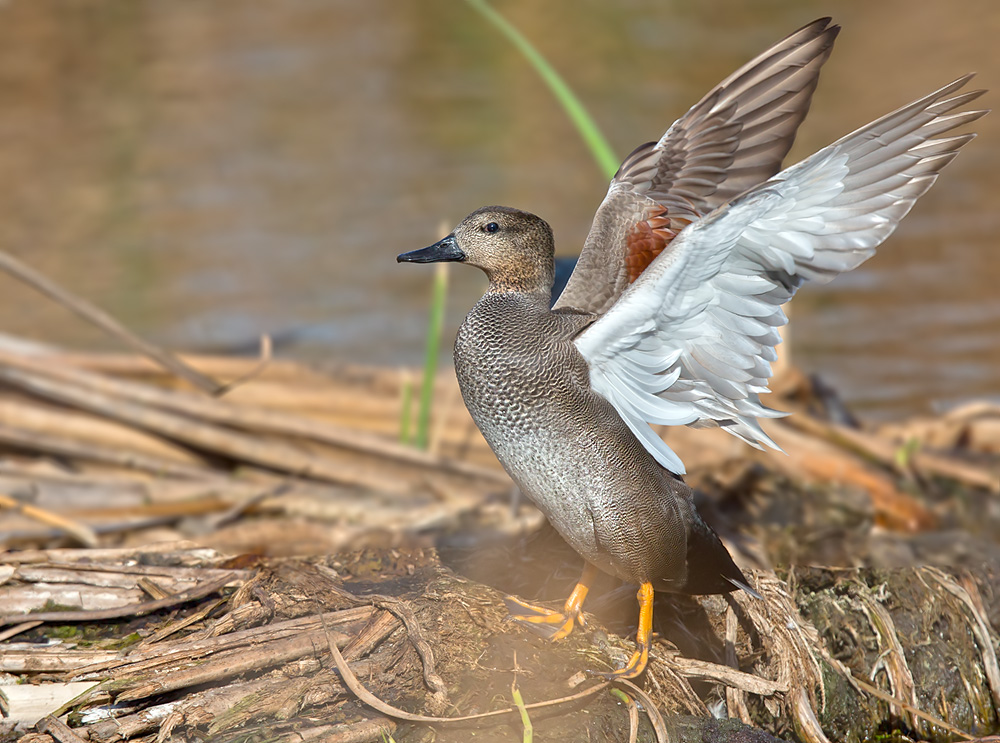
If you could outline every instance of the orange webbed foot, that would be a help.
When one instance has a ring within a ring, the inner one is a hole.
[[[637,648],[625,666],[612,672],[605,672],[589,671],[587,672],[610,680],[623,679],[634,679],[641,675],[647,668],[652,636],[653,589],[652,583],[641,583],[637,596],[640,608],[639,615],[639,622],[636,637]]]
[[[506,596],[505,602],[513,620],[523,624],[537,633],[550,640],[555,641],[567,637],[578,623],[582,627],[587,625],[582,610],[582,606],[589,590],[589,584],[593,579],[597,569],[587,563],[579,581],[566,601],[562,612],[553,610],[527,603],[513,596]]]
[[[513,620],[523,624],[536,633],[552,641],[562,639],[571,633],[577,620],[582,622],[582,615],[572,613],[568,614],[533,605],[512,596],[506,596],[505,602]]]
[[[587,673],[604,678],[611,681],[622,679],[630,680],[639,677],[645,670],[648,664],[649,645],[637,649],[624,667],[611,672],[587,671]]]

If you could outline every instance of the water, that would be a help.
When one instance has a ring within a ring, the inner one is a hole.
[[[261,332],[277,336],[281,356],[386,364],[419,363],[431,271],[394,263],[396,253],[430,244],[470,210],[497,202],[532,210],[552,222],[561,254],[576,252],[607,186],[558,108],[523,60],[460,0],[248,3],[204,3],[193,0],[9,0],[0,9],[0,245],[160,343],[179,348],[230,349],[252,345]],[[827,287],[806,289],[794,302],[792,332],[795,363],[821,373],[867,416],[894,417],[997,392],[1000,360],[1000,260],[996,249],[999,114],[975,124],[981,135],[945,172],[875,259]],[[822,2],[700,3],[561,1],[543,4],[519,0],[495,4],[535,42],[576,89],[621,155],[661,132],[716,82],[781,36],[831,9]],[[1000,6],[991,0],[955,3],[851,0],[833,7],[844,28],[790,160],[799,159],[856,127],[970,70],[979,71],[978,86],[1000,88],[1000,58],[993,46],[1000,29]],[[79,348],[115,348],[114,343],[12,280],[0,276],[0,330]],[[445,333],[450,336],[485,284],[478,272],[455,267]]]

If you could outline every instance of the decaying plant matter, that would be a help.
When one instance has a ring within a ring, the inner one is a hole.
[[[629,734],[630,714],[604,682],[586,678],[582,669],[614,667],[629,644],[597,628],[554,646],[505,621],[500,594],[442,568],[432,551],[364,551],[315,560],[232,560],[205,549],[159,549],[29,551],[2,555],[1,603],[22,609],[1,618],[0,671],[39,685],[24,688],[66,687],[73,695],[37,728],[54,741],[74,740],[51,719],[66,713],[70,734],[89,741],[145,740],[380,740],[383,734],[402,740],[423,740],[431,729],[438,740],[465,740],[474,728],[479,739],[509,739],[520,722],[509,691],[515,678],[537,732],[566,739]],[[667,638],[656,642],[641,706],[647,713],[635,729],[642,739],[657,739],[651,720],[666,716],[661,733],[673,740],[698,740],[709,728],[716,740],[768,740],[760,729],[809,741],[866,739],[898,729],[931,741],[963,738],[996,729],[998,699],[996,642],[978,585],[995,585],[995,565],[976,576],[923,567],[889,572],[811,569],[783,579],[758,573],[755,584],[766,600],[707,598],[690,604],[705,620],[694,629],[696,657],[682,656]],[[725,700],[730,715],[757,729],[709,721],[707,713]],[[46,592],[45,605],[68,613],[25,614]],[[100,605],[111,588],[120,591],[114,611]],[[736,668],[710,658],[725,659],[727,642],[735,652]],[[156,613],[149,613],[149,593],[163,593]],[[71,597],[92,609],[69,609]]]
[[[630,651],[631,589],[599,586],[586,609],[595,612],[588,630],[554,646],[507,622],[499,589],[542,601],[562,595],[580,568],[533,508],[512,497],[512,486],[465,413],[452,377],[440,377],[428,451],[396,444],[404,372],[203,357],[183,359],[226,393],[209,398],[140,357],[66,352],[9,342],[0,345],[0,547],[0,707],[4,737],[29,742],[142,740],[454,740],[521,739],[526,719],[540,738],[647,740],[863,740],[885,735],[950,741],[997,731],[997,574],[1000,534],[1000,408],[978,402],[937,419],[873,427],[854,426],[830,391],[790,369],[776,380],[777,406],[797,414],[768,428],[789,456],[763,455],[716,431],[665,431],[669,445],[683,457],[704,500],[699,506],[753,573],[766,600],[670,597],[657,610],[657,638],[644,684],[611,689],[581,672],[615,668]],[[353,674],[337,672],[336,647]],[[442,719],[501,712],[462,723]]]

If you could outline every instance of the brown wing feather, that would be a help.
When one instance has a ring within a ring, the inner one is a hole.
[[[647,219],[637,222],[625,238],[626,245],[625,264],[629,283],[633,283],[649,265],[656,256],[660,254],[684,227],[691,223],[692,219],[678,216],[671,216],[667,208],[657,205],[659,208],[652,208]]]
[[[625,289],[667,246],[678,230],[775,174],[792,144],[797,128],[807,113],[820,70],[829,55],[839,29],[828,18],[817,20],[783,39],[723,81],[668,129],[660,140],[642,145],[626,158],[612,182],[607,197],[599,207],[576,269],[554,307],[599,314],[605,312]]]

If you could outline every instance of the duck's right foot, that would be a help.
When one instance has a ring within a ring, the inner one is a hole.
[[[584,619],[578,608],[576,612],[567,613],[559,612],[527,603],[513,596],[506,596],[505,602],[512,619],[525,625],[530,629],[545,638],[552,641],[563,639],[571,633],[576,623],[584,624]]]

